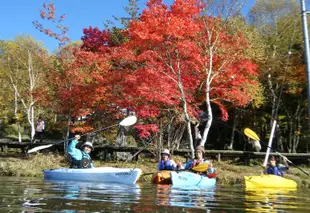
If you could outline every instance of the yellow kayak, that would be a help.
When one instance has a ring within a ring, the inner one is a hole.
[[[297,187],[297,183],[295,181],[275,175],[262,175],[258,176],[244,176],[245,183],[245,187],[248,188],[295,188]]]
[[[159,171],[154,173],[152,177],[152,183],[155,184],[169,184],[173,183],[171,181],[170,171],[162,170],[164,171]]]

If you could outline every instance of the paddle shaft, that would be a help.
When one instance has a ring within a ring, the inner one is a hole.
[[[81,137],[89,134],[105,130],[111,128],[115,126],[117,126],[120,124],[116,124],[112,125],[108,127],[101,128],[94,131],[88,132],[80,135]],[[54,145],[65,142],[66,141],[68,141],[73,139],[76,137],[71,137],[73,138],[69,138],[65,140],[58,142],[54,144],[52,145]]]
[[[178,170],[161,170],[164,171],[170,171],[168,172],[173,171],[177,172],[186,171],[195,171],[191,169],[180,169]],[[151,175],[155,173],[156,172],[152,172],[148,173],[144,173],[143,176]],[[162,172],[160,171],[155,171],[158,172]]]
[[[203,170],[207,171],[206,170],[208,169],[208,165],[206,164],[200,164],[192,168],[188,169],[184,169],[168,170],[161,170],[164,171],[176,171],[174,172],[187,171],[200,172],[204,172],[202,171],[198,171],[203,168]],[[152,173],[146,173],[143,175],[147,175],[154,174],[154,172]]]
[[[67,141],[74,139],[76,137],[71,137],[73,138],[69,138],[65,140],[52,144],[48,145],[38,146],[32,149],[28,150],[28,153],[36,152],[37,151],[48,148],[55,145],[66,142]],[[96,132],[105,130],[119,125],[120,124],[116,124],[112,125],[108,127],[101,128],[97,130],[85,133],[85,134],[79,135],[82,136],[87,135],[87,134],[94,133]]]

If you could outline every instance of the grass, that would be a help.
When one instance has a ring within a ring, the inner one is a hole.
[[[42,170],[64,167],[68,167],[68,164],[63,156],[51,153],[37,153],[27,158],[22,157],[17,153],[14,155],[0,155],[0,175],[5,176],[16,176],[43,177]],[[233,161],[224,161],[220,162],[214,162],[213,164],[216,170],[217,176],[217,185],[244,185],[244,176],[259,175],[263,172],[261,168],[256,162],[253,166],[239,165]],[[142,169],[143,173],[138,182],[150,182],[151,178],[151,173],[155,172],[156,164],[157,162],[153,159],[140,159],[139,161],[135,162],[109,161],[111,162],[99,161],[94,161],[95,167],[101,167],[105,166],[109,167],[138,168]],[[310,179],[298,169],[291,166],[285,177],[289,178],[297,182],[299,187],[310,188]],[[184,162],[184,159],[176,156],[174,159]],[[302,168],[305,170],[310,173],[309,168]]]

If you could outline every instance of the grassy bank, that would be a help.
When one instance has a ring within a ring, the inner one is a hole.
[[[26,158],[20,157],[20,154],[9,156],[0,155],[0,175],[5,176],[15,176],[38,177],[43,178],[42,170],[64,167],[68,167],[69,165],[64,157],[56,154],[47,153],[47,154],[38,153]],[[243,164],[230,161],[224,161],[220,162],[214,162],[214,167],[216,168],[217,178],[217,185],[243,185],[244,181],[243,177],[247,175],[260,175],[262,170],[259,165],[247,166]],[[113,162],[95,161],[94,163],[96,167],[109,166],[114,167],[141,168],[144,174],[155,172],[156,161],[147,159],[145,160],[142,159],[137,162],[130,162],[126,163],[122,162]],[[290,169],[285,176],[296,181],[299,187],[303,187],[310,188],[310,179],[304,174],[294,167],[290,167]],[[149,182],[151,178],[151,175],[142,175],[138,182]],[[310,172],[310,168],[304,168],[304,170]]]

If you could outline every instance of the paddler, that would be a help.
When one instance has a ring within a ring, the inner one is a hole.
[[[177,169],[177,165],[174,160],[171,159],[170,151],[168,149],[164,149],[161,153],[161,160],[158,162],[157,167],[157,171],[162,170],[173,170]]]
[[[80,149],[76,148],[77,143],[78,145],[78,140],[80,139],[80,135],[75,135],[74,140],[69,144],[68,149],[68,153],[71,157],[71,163],[70,168],[94,168],[94,166],[92,162],[92,160],[89,154],[94,150],[93,146],[91,142],[86,142],[81,145]]]
[[[183,168],[186,170],[191,170],[192,168],[201,164],[206,164],[208,165],[206,170],[204,173],[208,174],[206,175],[213,174],[214,174],[214,170],[213,165],[211,160],[205,160],[205,150],[203,146],[200,145],[196,147],[195,152],[195,158],[189,161],[184,165],[186,166],[181,166],[181,168]],[[179,167],[180,166],[180,162],[178,162]]]
[[[281,176],[283,177],[284,173],[283,172],[288,170],[289,168],[287,161],[285,157],[283,159],[285,165],[279,164],[277,162],[276,158],[273,156],[272,155],[269,159],[269,163],[268,166],[265,171],[266,174],[271,174]]]

